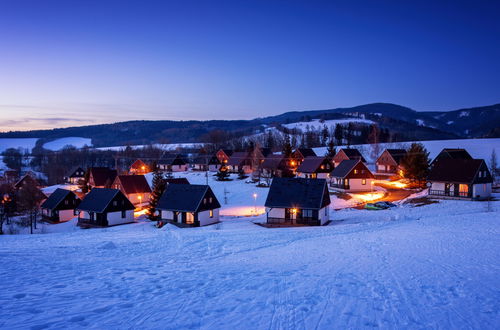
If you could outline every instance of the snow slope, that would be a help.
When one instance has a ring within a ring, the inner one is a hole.
[[[348,119],[326,120],[322,122],[318,119],[314,119],[309,122],[299,122],[282,125],[290,129],[296,128],[306,132],[307,125],[312,129],[319,130],[326,126],[329,128],[338,124],[346,125],[351,122],[355,123],[372,124],[374,121],[364,119],[352,118],[352,119],[346,118]]]
[[[35,147],[36,142],[39,138],[0,138],[0,153],[4,151],[9,148],[20,148],[24,150],[29,150],[30,152],[32,148]]]
[[[493,202],[493,212],[487,212],[487,203],[475,202],[445,201],[441,203],[417,208],[406,207],[384,211],[340,211],[333,214],[334,223],[325,227],[267,229],[253,224],[247,219],[226,219],[221,226],[181,229],[168,225],[159,231],[147,222],[104,229],[81,230],[47,235],[0,236],[1,277],[0,286],[0,329],[53,329],[70,328],[121,329],[125,328],[160,329],[350,329],[368,328],[411,329],[496,329],[500,323],[500,249],[499,202]]]
[[[500,138],[491,138],[489,139],[469,139],[447,140],[421,141],[415,141],[423,144],[430,153],[430,158],[432,159],[438,155],[443,148],[465,148],[470,153],[472,157],[485,159],[488,163],[493,149],[495,149],[498,156],[500,152]],[[359,149],[368,162],[374,162],[375,160],[370,157],[371,147],[368,143],[361,145],[353,145],[352,147]],[[392,148],[409,147],[412,142],[400,142],[396,143],[380,143],[380,153],[386,148]],[[318,155],[323,155],[327,152],[325,147],[313,148]]]
[[[44,148],[49,150],[56,151],[60,150],[69,145],[73,146],[77,148],[81,148],[85,146],[85,145],[90,146],[92,146],[91,139],[87,138],[79,137],[64,137],[66,138],[62,138],[52,141],[48,142],[43,145]]]

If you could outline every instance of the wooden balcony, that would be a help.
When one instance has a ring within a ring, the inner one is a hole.
[[[351,189],[350,188],[350,185],[342,184],[332,183],[331,182],[330,187],[338,189],[347,190]]]
[[[320,220],[316,219],[304,218],[290,219],[284,218],[268,217],[267,219],[267,223],[269,224],[284,225],[299,225],[317,226],[321,225]]]
[[[459,198],[472,198],[472,193],[471,191],[465,192],[457,192],[453,191],[437,190],[429,189],[429,195],[442,197]]]

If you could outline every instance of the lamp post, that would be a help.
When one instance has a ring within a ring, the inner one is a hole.
[[[254,212],[256,216],[257,214],[257,205],[256,207],[257,201],[256,203],[257,198],[257,194],[255,193],[253,193],[254,203]]]

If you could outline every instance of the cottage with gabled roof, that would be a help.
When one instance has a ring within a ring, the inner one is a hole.
[[[404,149],[385,149],[376,161],[376,172],[383,174],[403,174],[399,172],[404,170],[401,166],[401,160],[407,155],[407,151]]]
[[[265,158],[260,167],[262,173],[262,177],[267,178],[282,177],[283,173],[287,171],[287,164],[284,155],[280,154],[270,154]]]
[[[330,173],[331,181],[330,186],[338,190],[345,192],[356,192],[371,191],[373,188],[373,184],[374,176],[364,163],[359,159],[355,159],[351,160],[344,160]]]
[[[104,227],[134,222],[134,206],[120,190],[107,188],[93,188],[86,196],[77,208],[78,214],[78,225],[83,226],[97,226]]]
[[[151,189],[144,175],[118,175],[112,185],[112,188],[120,190],[129,200],[132,204],[137,205],[148,203],[151,195]]]
[[[452,199],[460,199],[477,200],[486,199],[491,196],[493,179],[484,159],[462,159],[442,158],[431,167],[428,177],[429,187],[429,197]]]
[[[247,151],[240,151],[236,152],[233,152],[227,163],[227,165],[230,171],[235,173],[241,171],[242,171],[246,174],[249,174],[253,172],[252,164],[251,153]]]
[[[200,154],[191,162],[192,168],[195,171],[204,171],[217,172],[221,165],[221,163],[218,158],[214,155],[204,154]]]
[[[275,178],[272,183],[265,203],[267,224],[314,225],[325,225],[329,220],[329,206],[331,202],[327,186],[326,179],[283,178]]]
[[[306,157],[296,170],[298,177],[304,178],[321,179],[325,179],[329,177],[329,173],[333,170],[334,167],[330,160],[325,157]]]
[[[29,172],[23,176],[14,184],[14,188],[17,190],[24,188],[22,187],[29,186],[40,187],[40,183],[38,181],[31,172]]]
[[[65,178],[65,181],[68,183],[76,185],[80,183],[80,181],[84,179],[85,175],[85,170],[81,167],[77,166],[72,169]]]
[[[135,160],[130,167],[129,172],[130,175],[143,175],[151,172],[150,166],[140,159]]]
[[[216,156],[221,164],[227,164],[229,160],[233,153],[233,150],[227,149],[220,149],[216,152]]]
[[[183,157],[179,154],[172,154],[168,153],[170,154],[165,154],[158,162],[157,166],[159,170],[163,171],[174,172],[182,172],[187,171],[187,163]]]
[[[219,210],[221,206],[211,188],[207,185],[197,185],[169,184],[160,199],[157,208],[161,212],[160,216],[163,221],[167,221],[182,225],[196,227],[203,226],[215,223],[219,221]]]
[[[89,176],[88,185],[92,188],[110,188],[115,179],[117,175],[117,171],[106,167],[93,167],[89,169]]]
[[[61,222],[70,220],[76,216],[75,210],[79,205],[81,201],[79,197],[72,191],[58,188],[41,204],[42,220],[53,222]]]
[[[336,168],[342,161],[347,160],[360,160],[364,163],[366,163],[366,161],[358,149],[352,148],[340,148],[336,154],[333,158],[333,161]]]
[[[294,168],[297,168],[302,162],[305,158],[310,157],[315,157],[317,156],[313,149],[311,148],[297,148],[292,154],[290,162],[290,166]]]

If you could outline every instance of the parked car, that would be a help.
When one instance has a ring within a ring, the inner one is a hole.
[[[366,204],[365,205],[365,209],[370,210],[381,210],[386,209],[386,207],[382,208],[383,207],[378,206],[374,203],[368,203]]]
[[[368,203],[365,205],[365,209],[372,210],[383,210],[388,209],[394,207],[398,206],[397,205],[393,203],[385,201],[381,201],[379,202],[372,203]]]
[[[381,206],[385,206],[387,208],[397,207],[397,205],[391,202],[387,201],[380,201],[375,203],[378,207],[379,205]]]

